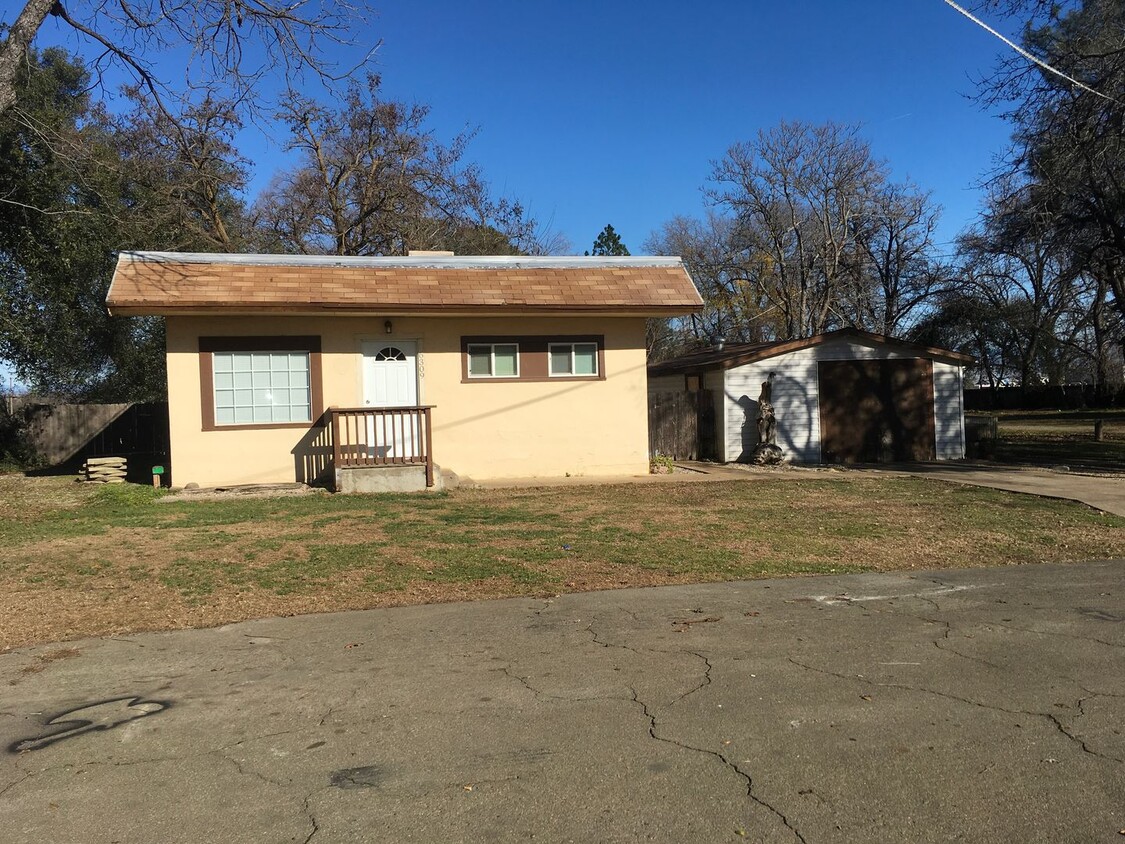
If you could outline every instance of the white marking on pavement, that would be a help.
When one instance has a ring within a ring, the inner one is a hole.
[[[955,585],[909,593],[878,595],[868,595],[850,596],[845,594],[810,596],[815,601],[829,605],[886,600],[914,597],[927,597],[947,594],[974,589],[984,588],[993,584],[981,584],[979,585]]]

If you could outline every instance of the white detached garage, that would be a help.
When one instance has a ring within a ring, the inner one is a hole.
[[[763,383],[770,379],[776,425],[776,443],[791,461],[817,463],[886,462],[959,459],[964,457],[963,368],[973,358],[950,350],[927,347],[854,329],[844,329],[801,340],[718,346],[649,366],[649,393],[706,391],[714,411],[713,446],[710,432],[701,431],[700,438],[717,460],[747,462],[757,443],[758,402]],[[710,426],[709,413],[701,413],[702,427]]]

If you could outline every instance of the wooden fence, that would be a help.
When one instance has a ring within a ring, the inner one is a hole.
[[[5,398],[7,413],[19,419],[28,443],[41,464],[48,466],[69,466],[89,457],[120,456],[136,457],[139,463],[145,463],[141,477],[147,481],[153,461],[167,464],[168,444],[168,403],[128,404],[88,404],[53,402],[33,397],[22,396]]]
[[[1125,387],[1114,385],[1105,386],[1100,390],[1093,384],[1041,385],[1028,386],[967,388],[964,392],[964,407],[969,411],[1032,410],[1043,409],[1076,410],[1125,407]]]
[[[648,398],[649,424],[649,445],[651,457],[663,456],[678,460],[692,460],[712,456],[705,453],[706,447],[700,445],[713,439],[713,432],[709,429],[713,424],[712,397],[709,391],[669,392],[651,393]]]

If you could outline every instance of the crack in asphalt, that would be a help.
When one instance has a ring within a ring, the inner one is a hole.
[[[510,664],[493,670],[498,671],[517,682],[538,698],[574,703],[601,700],[617,700],[622,698],[615,696],[605,696],[571,697],[553,694],[538,688],[530,683],[527,677],[515,673]]]
[[[1121,694],[1110,692],[1101,691],[1089,688],[1081,683],[1071,678],[1067,678],[1074,682],[1077,686],[1088,694],[1090,698],[1096,697],[1125,698],[1125,694]]]
[[[0,798],[9,791],[25,781],[36,775],[36,772],[29,772],[24,772],[24,775],[0,789]]]
[[[98,765],[105,765],[111,767],[129,767],[147,764],[156,764],[164,762],[175,762],[190,758],[200,758],[218,752],[216,751],[209,751],[211,752],[197,754],[190,756],[170,756],[146,758],[134,760],[122,761],[93,762],[83,763],[83,767],[90,767]]]
[[[302,804],[303,812],[308,819],[311,827],[311,830],[304,840],[302,844],[308,844],[319,831],[319,824],[310,807],[310,803],[313,796],[323,789],[317,789],[307,794],[304,798]]]
[[[334,713],[352,703],[358,696],[360,690],[360,686],[355,686],[346,696],[344,700],[331,705],[318,722],[317,726],[323,727],[327,721]]]
[[[944,629],[943,635],[932,642],[938,649],[964,659],[980,663],[1004,672],[1005,667],[983,658],[970,655],[942,643],[949,641],[956,628],[952,622],[905,612],[892,608],[883,609],[871,608],[873,612],[911,618],[928,623],[942,625]],[[1092,641],[1112,647],[1123,646],[1093,637],[1050,631],[1041,631],[1009,625],[998,622],[988,622],[981,624],[1036,635],[1046,635],[1081,640]],[[1100,697],[1125,698],[1125,694],[1121,694],[1091,689],[1076,679],[1067,675],[1057,675],[1071,682],[1090,697]],[[1120,761],[1116,757],[1106,756],[1108,760]],[[935,579],[929,578],[932,582],[941,583]],[[1083,698],[1080,702],[1090,698]]]
[[[878,682],[859,675],[848,675],[809,665],[789,656],[786,661],[808,671],[876,687],[897,689],[933,695],[988,710],[1002,712],[1007,714],[1043,718],[1051,722],[1059,732],[1081,748],[1084,753],[1113,762],[1122,763],[1122,759],[1093,750],[1081,739],[1068,731],[1057,716],[1052,713],[1029,710],[1012,709],[990,704],[929,688],[904,684]],[[1080,705],[1086,698],[1084,698],[1079,700]]]
[[[646,654],[661,654],[675,656],[689,655],[701,661],[704,666],[703,676],[699,684],[680,695],[669,705],[674,705],[691,695],[710,685],[712,681],[712,673],[713,665],[708,657],[697,651],[682,649],[666,649],[646,648],[639,650],[630,646],[602,639],[594,628],[597,621],[596,616],[585,629],[590,634],[593,642],[604,648],[615,648],[625,650],[639,656]]]
[[[1103,759],[1121,764],[1125,764],[1125,759],[1100,752],[1089,747],[1085,740],[1074,734],[1069,731],[1058,716],[1050,713],[1044,713],[1044,717],[1048,718],[1062,734],[1072,741],[1078,744],[1085,753]],[[1082,706],[1087,698],[1084,698],[1078,701],[1078,707],[1081,715],[1085,714],[1082,710]]]
[[[931,640],[934,647],[942,651],[964,659],[986,665],[999,671],[1004,668],[986,659],[966,654],[947,644],[950,640],[955,628],[954,623],[938,618],[933,618],[899,610],[892,606],[884,609],[874,607],[866,608],[870,612],[885,615],[891,615],[902,618],[908,618],[943,627],[942,635],[937,639]],[[932,605],[936,611],[943,612],[935,600],[918,596],[910,596],[916,597]],[[930,578],[931,582],[946,585],[935,579]]]
[[[640,656],[641,652],[629,646],[617,643],[606,641],[600,638],[598,633],[594,630],[594,626],[598,621],[596,616],[585,629],[590,635],[593,642],[598,645],[604,648],[615,648],[625,650]],[[658,652],[650,650],[648,652]]]
[[[942,610],[940,606],[936,600],[920,595],[912,596],[932,606],[936,612],[941,612]]]
[[[269,733],[250,736],[245,737],[234,742],[229,743],[197,755],[207,755],[211,753],[219,752],[251,742],[291,734],[296,730],[284,730]]]
[[[1014,631],[1033,634],[1060,637],[1093,642],[1110,647],[1119,648],[1125,648],[1125,644],[1107,641],[1096,637],[1065,633],[1054,631],[1038,630],[1020,627],[1000,622],[988,622],[993,626]]]
[[[963,653],[952,647],[943,644],[941,643],[948,640],[948,632],[942,639],[934,640],[933,645],[938,649],[942,651],[956,656],[960,658],[988,666],[997,670],[1003,670],[1002,667],[986,659]]]
[[[898,613],[892,610],[893,614],[901,615],[934,624],[940,624],[945,628],[941,638],[933,640],[933,645],[938,649],[964,659],[986,665],[997,670],[1003,670],[1000,666],[986,659],[966,654],[947,644],[943,646],[943,642],[948,643],[954,631],[954,625],[950,622],[943,619],[936,619],[904,613]],[[935,607],[940,611],[935,602]]]
[[[657,719],[647,705],[639,696],[635,689],[630,687],[633,702],[640,706],[649,723],[648,734],[654,740],[674,746],[682,750],[703,754],[717,759],[745,782],[746,796],[751,800],[777,817],[799,842],[807,844],[806,839],[783,812],[754,792],[753,777],[742,769],[734,762],[718,751],[697,747],[657,734]]]
[[[127,767],[166,762],[179,762],[204,758],[215,754],[234,762],[230,757],[225,756],[223,752],[231,748],[238,747],[250,742],[258,741],[269,738],[291,734],[295,730],[285,730],[258,735],[248,736],[233,742],[214,748],[187,753],[166,756],[148,757],[121,761],[110,759],[102,761],[86,761],[79,763],[83,768],[102,767]],[[76,767],[75,763],[60,766],[50,765],[31,773],[33,775],[54,770],[60,767]]]
[[[624,650],[639,656],[646,654],[662,654],[676,656],[688,655],[703,663],[703,671],[700,681],[693,687],[677,697],[670,705],[674,705],[711,684],[713,665],[707,656],[697,651],[687,650],[673,650],[648,648],[640,649],[603,639],[594,626],[597,622],[596,616],[584,630],[590,635],[592,642],[602,648]],[[592,700],[616,700],[617,696],[602,696],[572,697],[552,694],[533,685],[527,677],[516,673],[509,663],[503,667],[496,669],[517,682],[537,697],[570,702],[580,702]],[[637,616],[624,609],[629,615]]]
[[[808,844],[803,835],[793,824],[785,813],[755,793],[753,778],[725,755],[717,751],[693,746],[658,734],[658,726],[656,718],[645,701],[641,699],[635,688],[629,686],[630,700],[641,708],[649,723],[648,734],[654,740],[672,745],[682,750],[704,754],[715,758],[745,781],[746,797],[775,816],[793,835],[802,844]],[[690,655],[703,663],[704,669],[702,677],[698,684],[675,699],[670,705],[674,705],[711,684],[713,665],[709,658],[699,651],[654,649],[646,648],[643,652],[630,646],[606,640],[595,628],[596,616],[585,629],[594,644],[606,649],[621,649],[640,656],[644,653],[658,653],[670,655]],[[504,674],[538,697],[575,702],[622,699],[617,697],[569,698],[547,693],[531,684],[527,678],[515,673],[509,665],[498,669]],[[636,615],[623,609],[636,620]]]
[[[210,752],[213,754],[235,766],[235,767],[241,775],[254,777],[268,784],[281,788],[290,788],[292,783],[283,783],[266,776],[255,770],[245,766],[238,760],[233,757],[227,755],[219,750]]]
[[[669,655],[673,653],[690,654],[703,662],[705,667],[703,677],[700,683],[673,701],[671,705],[675,705],[691,695],[712,684],[712,674],[713,665],[707,656],[699,652],[686,650],[684,651],[660,651]]]

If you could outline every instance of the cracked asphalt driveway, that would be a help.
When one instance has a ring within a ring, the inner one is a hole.
[[[1120,840],[1125,824],[1125,560],[1083,564],[791,579],[581,594],[544,601],[518,599],[264,620],[220,628],[74,642],[77,653],[47,646],[0,655],[0,828],[4,842],[691,841],[894,841],[1083,842]]]

